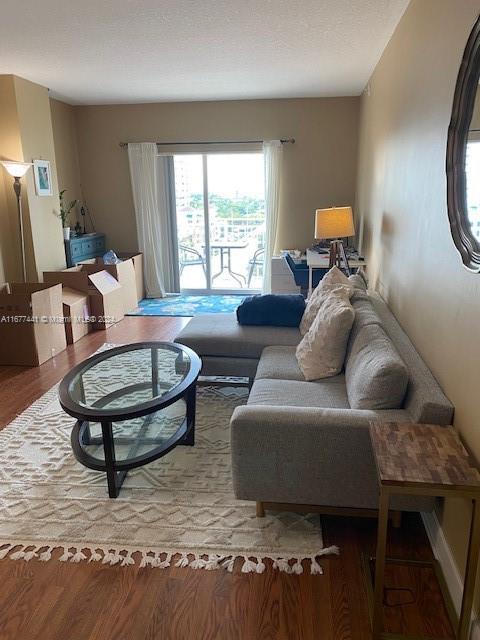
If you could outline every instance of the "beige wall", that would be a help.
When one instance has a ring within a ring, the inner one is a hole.
[[[50,104],[57,173],[59,191],[66,189],[65,197],[68,202],[75,200],[82,201],[76,127],[75,118],[75,107],[54,99],[50,99]],[[79,205],[72,212],[69,222],[71,227],[74,227],[79,215]]]
[[[282,205],[278,239],[278,248],[306,247],[313,243],[314,208],[338,204],[352,204],[355,187],[359,98],[336,98],[331,99],[308,99],[150,104],[76,107],[77,131],[83,194],[96,221],[97,230],[107,232],[109,246],[121,250],[135,249],[137,240],[126,149],[118,147],[119,141],[180,141],[295,138],[295,145],[285,145]]]
[[[58,191],[48,89],[12,75],[0,76],[0,156],[6,159],[30,162],[34,159],[45,159],[51,161],[53,195],[46,197],[36,196],[33,171],[31,169],[22,180],[22,200],[24,215],[26,258],[28,279],[35,281],[40,278],[44,270],[62,268],[65,264],[65,259],[61,223],[54,213],[58,213]],[[6,280],[18,280],[21,276],[21,263],[19,247],[19,234],[16,203],[12,187],[13,180],[2,170],[0,197],[0,277]]]
[[[365,94],[362,101],[357,208],[365,221],[365,231],[370,277],[391,307],[456,407],[455,424],[480,461],[480,415],[478,401],[480,382],[479,356],[480,274],[469,273],[463,266],[451,238],[446,206],[445,150],[455,83],[466,40],[478,14],[478,2],[470,0],[412,0],[378,65],[370,81],[370,95]],[[468,504],[451,500],[440,515],[443,529],[460,570],[464,569],[469,510]]]
[[[38,196],[35,191],[33,171],[29,171],[26,179],[27,187],[29,218],[31,233],[31,241],[34,252],[36,274],[31,273],[30,277],[37,276],[41,281],[43,271],[64,268],[65,264],[65,256],[61,224],[57,216],[59,207],[55,156],[48,89],[21,78],[15,77],[15,88],[23,156],[26,162],[35,159],[50,160],[53,196]]]
[[[19,239],[19,231],[16,200],[13,189],[13,180],[4,169],[0,166],[0,282],[21,279],[21,259]],[[13,160],[23,160],[13,75],[1,75],[0,80],[0,159]],[[25,193],[22,202],[27,207]]]

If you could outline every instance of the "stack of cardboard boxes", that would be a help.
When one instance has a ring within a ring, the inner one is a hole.
[[[105,265],[100,257],[61,271],[44,272],[44,284],[10,284],[0,285],[0,364],[7,364],[37,366],[66,348],[66,344],[72,344],[91,331],[104,329],[122,320],[126,313],[136,308],[138,303],[144,296],[142,254],[121,254],[122,262],[115,265]]]

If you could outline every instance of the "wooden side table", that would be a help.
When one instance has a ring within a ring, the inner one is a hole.
[[[480,545],[480,509],[477,502],[480,498],[480,473],[462,443],[458,434],[453,427],[436,425],[383,423],[370,425],[370,435],[377,468],[380,492],[374,593],[373,640],[391,637],[383,633],[383,614],[384,574],[386,555],[386,542],[390,496],[396,494],[470,498],[472,502],[472,516],[461,612],[456,635],[457,640],[468,640]]]

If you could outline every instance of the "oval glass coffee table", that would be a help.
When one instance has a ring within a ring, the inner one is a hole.
[[[178,445],[194,445],[195,408],[196,384],[201,367],[201,360],[195,352],[181,344],[162,342],[148,342],[120,346],[97,353],[72,369],[60,383],[59,392],[60,403],[65,412],[77,419],[71,435],[72,448],[76,459],[88,468],[106,472],[109,496],[113,498],[117,497],[128,470],[147,464],[163,456]]]

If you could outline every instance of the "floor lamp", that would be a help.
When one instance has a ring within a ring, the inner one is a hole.
[[[28,163],[5,161],[1,161],[1,163],[6,170],[14,179],[13,187],[17,201],[18,217],[20,232],[20,241],[22,264],[22,270],[23,282],[26,282],[26,264],[25,251],[24,236],[23,217],[21,197],[21,179],[32,165],[32,163]]]
[[[348,276],[350,273],[350,268],[343,243],[341,238],[350,237],[355,235],[352,208],[348,206],[346,207],[335,207],[324,209],[317,209],[315,215],[315,239],[319,240],[324,239],[330,239],[330,252],[329,269],[336,265],[345,270]]]

